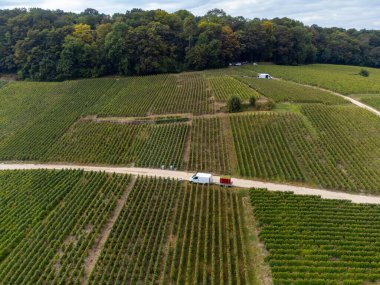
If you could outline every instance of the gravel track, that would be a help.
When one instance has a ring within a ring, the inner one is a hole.
[[[22,163],[0,163],[0,170],[21,170],[44,169],[82,169],[86,171],[102,171],[112,173],[128,174],[135,175],[146,176],[167,177],[177,179],[188,180],[193,173],[186,172],[146,168],[124,167],[98,166],[92,166],[69,164],[44,164]],[[326,199],[348,200],[354,203],[380,204],[380,196],[374,196],[354,194],[350,194],[341,192],[337,192],[325,189],[319,189],[293,185],[258,181],[252,180],[233,178],[234,186],[244,188],[266,188],[271,191],[279,191],[283,192],[288,191],[298,195],[316,195]],[[220,176],[214,176],[214,181],[218,181]]]

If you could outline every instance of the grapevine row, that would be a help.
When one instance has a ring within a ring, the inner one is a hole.
[[[129,180],[129,176],[110,175],[103,173],[88,172],[90,173],[83,173],[81,177],[59,204],[44,221],[35,225],[21,243],[17,246],[0,266],[0,279],[6,284],[70,284],[80,282],[84,275],[84,260],[98,235],[106,222],[118,199],[125,190]]]
[[[292,82],[276,80],[267,80],[259,79],[252,77],[235,77],[245,83],[254,89],[261,94],[265,95],[267,97],[272,98],[276,102],[288,102],[311,103],[322,103],[331,105],[334,104],[347,104],[346,100],[342,98],[329,93],[329,92],[320,90],[306,86],[303,86]]]
[[[188,134],[188,124],[135,125],[131,124],[118,124],[106,122],[98,123],[87,121],[78,121],[64,136],[53,145],[45,155],[43,159],[47,161],[61,161],[87,163],[120,164],[127,165],[135,162],[138,166],[151,167],[161,167],[161,165],[181,167],[184,154],[184,149]]]
[[[232,77],[228,76],[219,76],[217,77],[212,77],[208,78],[212,88],[213,93],[218,101],[226,101],[230,96],[235,95],[243,100],[247,100],[253,96],[257,98],[259,97],[259,94],[253,89],[249,87],[245,84],[239,81]]]
[[[194,119],[191,131],[191,138],[190,153],[188,169],[195,170],[201,170],[209,172],[225,174],[231,174],[232,171],[230,163],[230,157],[234,155],[234,154],[228,151],[228,143],[226,139],[226,126],[229,127],[227,122],[223,123],[224,118],[216,118],[204,119]]]
[[[378,253],[380,249],[377,240],[380,235],[380,228],[377,223],[380,216],[380,207],[332,200],[324,200],[316,196],[299,196],[289,193],[271,192],[261,189],[254,189],[250,191],[250,195],[255,217],[258,221],[260,229],[260,237],[269,252],[267,259],[271,268],[274,284],[363,284],[375,282],[380,279],[380,260]]]
[[[304,175],[283,133],[283,129],[286,124],[291,124],[294,119],[292,114],[285,115],[281,115],[277,113],[266,113],[262,115],[253,115],[231,116],[230,118],[236,150],[238,156],[239,168],[239,172],[242,176],[291,181],[304,181]]]

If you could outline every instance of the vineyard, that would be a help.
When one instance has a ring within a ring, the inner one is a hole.
[[[84,275],[84,260],[98,235],[105,224],[118,199],[126,189],[129,182],[130,176],[112,175],[102,173],[74,171],[49,172],[43,173],[43,171],[29,172],[22,171],[16,173],[14,178],[10,177],[9,185],[13,184],[13,195],[4,206],[7,216],[12,217],[13,203],[20,203],[19,210],[34,215],[34,217],[22,216],[12,218],[25,233],[14,231],[14,235],[20,237],[20,242],[16,245],[12,245],[6,258],[0,265],[0,279],[3,284],[79,284]],[[27,187],[28,191],[24,194],[21,188],[17,189],[16,185],[20,185],[17,175],[24,176],[24,184],[29,182],[33,183],[31,188]],[[33,198],[42,200],[28,202],[28,192],[33,192]],[[9,191],[2,188],[1,195],[8,195]],[[26,229],[24,222],[33,219]],[[36,181],[36,188],[32,187],[34,180]],[[12,221],[5,221],[9,226]],[[27,207],[29,202],[32,208]],[[48,191],[51,186],[53,191]]]
[[[0,121],[2,122],[0,125],[0,142],[12,135],[14,131],[22,128],[26,125],[31,125],[36,119],[39,116],[46,110],[48,110],[55,105],[59,98],[59,96],[52,96],[59,92],[59,84],[53,83],[43,83],[21,82],[12,82],[0,89],[0,99],[1,103],[0,108]]]
[[[380,71],[375,68],[366,68],[370,74],[369,78],[358,75],[362,67],[325,64],[310,64],[312,65],[298,66],[261,65],[253,67],[246,68],[251,71],[269,73],[273,76],[301,83],[320,87],[344,94],[378,94],[380,89]]]
[[[228,118],[209,118],[205,119],[201,118],[199,119],[195,119],[191,128],[190,151],[188,167],[189,170],[200,170],[208,172],[224,174],[232,174],[234,171],[234,166],[233,164],[236,160],[233,147],[231,146],[232,135],[228,121]]]
[[[260,237],[269,253],[267,260],[271,268],[274,284],[360,284],[376,284],[380,278],[380,260],[379,256],[380,246],[378,242],[380,231],[378,224],[380,217],[380,206],[353,204],[349,202],[333,200],[323,200],[316,196],[299,196],[289,193],[271,192],[260,189],[254,189],[249,192],[254,210],[254,215],[260,229]]]
[[[244,221],[241,211],[241,199],[237,193],[229,190],[222,190],[213,187],[184,185],[174,180],[139,178],[131,192],[125,205],[110,234],[89,280],[90,284],[238,284],[249,284],[244,232],[243,225]]]
[[[245,84],[239,81],[232,77],[228,76],[219,76],[217,77],[212,77],[208,78],[214,94],[215,98],[219,101],[226,101],[230,96],[235,95],[239,97],[243,100],[248,100],[251,96],[258,98],[259,94],[253,89],[249,87]]]
[[[379,147],[380,131],[378,127],[379,119],[375,115],[358,108],[351,106],[332,107],[319,105],[304,105],[301,112],[304,114],[314,127],[318,134],[318,138],[314,140],[314,146],[310,150],[310,141],[302,145],[298,144],[294,148],[300,156],[304,156],[303,163],[308,164],[313,160],[319,164],[311,164],[314,176],[319,176],[320,181],[329,188],[345,189],[347,191],[364,191],[378,193],[380,186],[380,151]],[[290,125],[287,127],[294,127]]]
[[[0,208],[0,227],[1,231],[0,240],[0,263],[20,242],[28,230],[29,230],[47,216],[52,209],[59,203],[62,198],[70,192],[73,185],[77,184],[83,174],[81,172],[65,171],[49,172],[40,170],[31,172],[23,171],[10,171],[0,172],[0,195],[1,199]]]
[[[258,92],[272,99],[276,102],[286,102],[309,103],[341,104],[345,104],[348,102],[340,97],[333,95],[328,92],[319,90],[315,88],[308,87],[297,84],[292,82],[279,80],[268,80],[258,79],[254,77],[235,77],[245,83]]]
[[[78,120],[46,153],[41,159],[48,161],[132,165],[158,168],[163,165],[191,171],[203,171],[222,174],[238,174],[243,177],[286,182],[304,183],[318,187],[356,192],[377,193],[380,186],[380,166],[378,158],[380,154],[378,143],[380,136],[377,117],[359,108],[349,105],[302,104],[297,106],[295,112],[265,112],[213,117],[193,117],[191,124],[179,122],[156,124],[146,122],[135,124],[131,121],[122,123],[102,121]]]
[[[150,114],[183,113],[205,114],[214,111],[210,101],[210,95],[207,89],[207,83],[201,74],[195,73],[172,75],[161,75],[138,77],[134,77],[117,80],[111,91],[100,100],[91,111],[101,116],[144,116]]]
[[[149,136],[140,152],[136,161],[136,165],[142,167],[160,167],[163,165],[166,167],[172,166],[175,168],[182,168],[186,141],[187,141],[189,125],[185,124],[170,124],[168,125],[160,125],[149,128]]]
[[[182,165],[185,145],[188,134],[188,125],[183,123],[163,124],[156,125],[146,124],[121,124],[106,122],[99,123],[85,120],[81,120],[76,123],[67,133],[52,146],[43,158],[45,161],[60,161],[86,163],[119,164],[127,165],[135,162],[137,166],[152,167],[161,167],[161,165],[172,166],[180,168]]]
[[[0,97],[2,98],[15,94],[1,106],[1,110],[5,110],[10,113],[8,121],[15,119],[19,121],[15,129],[10,129],[7,136],[0,138],[0,160],[7,160],[13,159],[24,160],[33,160],[40,159],[52,144],[63,135],[72,124],[81,116],[85,114],[87,109],[94,104],[113,83],[113,81],[108,79],[96,79],[92,80],[87,80],[69,81],[61,83],[30,83],[33,89],[26,94],[32,93],[32,96],[23,95],[23,90],[28,88],[29,83],[12,83],[0,90]],[[26,107],[30,101],[30,110],[24,110],[23,100],[26,100]],[[21,105],[16,107],[16,112],[12,111],[12,107],[18,103]],[[45,87],[48,93],[43,96]],[[21,113],[21,119],[17,118],[19,113]],[[42,105],[39,104],[39,100],[42,100]],[[44,105],[48,106],[45,110]],[[16,97],[18,100],[12,100]],[[21,90],[18,85],[22,86]]]
[[[0,284],[163,284],[260,285],[273,278],[273,284],[329,284],[344,285],[377,284],[380,279],[380,225],[380,207],[256,189],[242,190],[211,185],[203,186],[169,178],[141,177],[74,170],[47,171],[41,170],[21,171],[0,171]],[[150,168],[172,168],[191,172],[200,171],[266,181],[274,181],[361,194],[380,194],[380,118],[329,92],[291,82],[296,81],[348,94],[380,110],[378,70],[369,68],[370,76],[366,78],[358,75],[359,67],[328,65],[297,66],[253,65],[198,72],[117,78],[91,79],[50,83],[18,82],[0,83],[0,161],[22,160],[92,165],[101,164],[110,170],[113,165]],[[276,105],[270,112],[246,106],[251,96],[273,99]],[[225,103],[232,94],[243,100],[243,111],[235,114],[224,113]],[[256,72],[266,72],[286,80],[262,80],[255,78]],[[264,255],[271,269],[263,269]],[[156,174],[164,171],[150,169]]]
[[[353,106],[329,106],[314,104],[304,104],[300,110],[301,114],[295,113],[267,113],[242,115],[230,117],[238,164],[238,173],[245,177],[254,177],[273,180],[303,182],[325,188],[359,192],[378,193],[380,186],[380,163],[378,159],[380,152],[378,145],[380,138],[379,120],[375,115]]]
[[[207,82],[200,73],[193,74],[165,75],[116,79],[99,79],[68,81],[61,83],[43,83],[13,82],[0,89],[0,98],[2,102],[0,109],[0,120],[5,123],[0,125],[0,160],[35,160],[42,159],[46,153],[70,128],[80,117],[88,114],[133,116],[146,115],[152,113],[175,113],[182,112],[198,114],[213,112],[213,107],[210,100],[210,95],[207,89]]]
[[[234,142],[239,163],[238,168],[239,174],[246,177],[254,177],[284,181],[304,181],[305,177],[298,162],[293,153],[283,132],[286,125],[291,125],[298,117],[292,114],[281,115],[277,113],[267,113],[263,115],[252,115],[231,116],[230,121],[232,126]]]
[[[358,99],[362,102],[380,111],[380,95],[378,94],[374,95],[364,95],[359,97]]]
[[[81,80],[56,83],[10,82],[0,90],[0,160],[30,160],[153,167],[158,168],[163,165],[191,171],[199,170],[221,174],[239,175],[244,177],[278,181],[304,183],[315,186],[346,191],[376,193],[380,189],[379,172],[379,120],[365,111],[346,103],[344,99],[320,90],[281,80],[259,80],[253,77],[256,68],[280,70],[294,67],[280,67],[268,65],[256,67],[231,68],[201,72],[134,77]],[[250,96],[259,94],[253,89],[279,103],[272,113],[258,111],[235,115],[220,114],[216,107],[230,95],[234,93],[245,100]],[[162,114],[162,119],[167,113],[188,121],[151,122],[155,114]],[[332,70],[337,67],[337,77],[353,67],[328,66]],[[315,67],[315,72],[327,69],[322,65],[293,68],[299,69]],[[362,95],[361,100],[378,100],[375,95]],[[134,124],[133,120],[148,121]],[[376,80],[371,75],[368,80]]]

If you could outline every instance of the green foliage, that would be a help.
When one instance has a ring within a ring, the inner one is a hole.
[[[255,107],[256,105],[256,96],[250,96],[249,98],[249,102],[250,106]]]
[[[376,94],[378,95],[364,96],[359,98],[360,101],[364,102],[364,103],[373,107],[380,111],[380,95]]]
[[[368,77],[369,75],[369,71],[366,69],[361,69],[359,73],[359,75],[363,76],[364,77]]]
[[[143,116],[149,113],[157,114],[176,113],[186,113],[203,114],[212,112],[211,105],[209,102],[210,94],[207,89],[207,83],[201,74],[193,73],[188,74],[172,75],[164,75],[124,78],[118,79],[116,83],[108,91],[106,95],[101,98],[91,112],[103,116]]]
[[[240,112],[242,108],[242,104],[241,100],[238,96],[234,95],[233,95],[228,98],[227,107],[228,112],[232,113],[235,112]]]
[[[287,66],[267,65],[262,65],[252,68],[256,72],[264,72],[272,74],[273,76],[309,85],[320,87],[344,94],[378,94],[380,89],[380,72],[378,69],[368,68],[368,71],[374,76],[367,77],[357,76],[357,67],[353,66],[329,65],[315,64],[311,65],[294,67]]]
[[[5,136],[0,138],[0,159],[4,160],[13,159],[23,160],[34,159],[40,159],[46,152],[67,130],[81,116],[109,89],[114,82],[114,79],[96,79],[92,80],[69,81],[61,83],[44,83],[40,84],[32,83],[15,83],[9,84],[4,88],[0,89],[0,97],[2,101],[0,109],[5,111],[7,120],[11,121],[15,118],[16,122],[4,125]],[[24,95],[22,91],[29,87],[32,87]],[[7,94],[14,94],[13,98],[7,98]],[[17,126],[13,129],[8,128],[12,126]],[[27,94],[32,94],[32,97],[28,97]],[[44,94],[45,89],[48,93]]]
[[[264,111],[269,111],[273,109],[274,109],[275,105],[276,105],[274,100],[271,98],[266,98],[257,102],[256,102],[255,106],[257,110]]]
[[[238,171],[240,175],[247,177],[255,177],[267,179],[287,181],[305,181],[305,176],[295,156],[292,151],[292,149],[283,133],[286,124],[291,124],[298,118],[293,115],[279,115],[275,113],[262,114],[231,116],[230,119],[238,161]]]
[[[308,27],[298,21],[285,18],[253,20],[227,15],[223,10],[215,9],[208,12],[203,16],[195,16],[188,11],[182,10],[171,14],[161,10],[144,11],[140,9],[134,9],[125,13],[117,13],[112,16],[103,14],[90,8],[81,13],[76,13],[38,9],[24,9],[0,10],[1,25],[0,32],[1,51],[0,64],[0,72],[17,74],[21,78],[52,81],[80,77],[93,77],[116,74],[141,75],[181,71],[185,69],[199,70],[224,67],[235,61],[271,61],[278,64],[295,65],[311,63],[315,62],[380,67],[379,35],[377,31],[364,30],[360,31],[335,28]]]
[[[259,94],[253,89],[241,82],[230,76],[226,76],[222,75],[218,76],[213,75],[207,78],[212,88],[213,93],[217,100],[223,102],[227,101],[230,96],[235,95],[239,97],[243,100],[249,99],[251,97],[259,98]]]
[[[151,127],[148,134],[148,137],[144,143],[140,153],[139,154],[136,161],[136,165],[142,167],[154,167],[158,168],[164,165],[167,167],[172,166],[179,169],[182,168],[183,159],[189,130],[188,124],[170,124],[168,125],[160,125]]]
[[[270,98],[269,100],[268,98],[267,105],[268,110],[272,110],[275,106],[275,104],[274,100]]]
[[[7,82],[5,81],[0,80],[0,88],[1,88],[7,84]]]
[[[288,181],[301,181],[315,186],[346,191],[363,191],[374,194],[379,188],[379,142],[378,118],[364,110],[347,104],[342,98],[319,90],[284,81],[222,76],[224,69],[200,73],[186,73],[175,75],[165,75],[68,81],[61,83],[10,82],[0,89],[0,115],[0,160],[36,160],[129,165],[133,164],[148,167],[159,167],[163,164],[173,165],[179,169],[200,170],[221,173],[235,173],[247,177]],[[260,112],[237,118],[233,115],[199,118],[190,115],[158,116],[153,114],[166,114],[191,113],[195,115],[213,114],[218,106],[210,97],[219,93],[220,98],[236,89],[239,98],[254,94],[249,87],[235,78],[251,81],[260,85],[269,99],[262,97],[257,102],[255,110],[268,110],[273,102],[271,98],[277,101],[322,102],[326,104],[301,104],[275,115],[271,112]],[[241,71],[249,73],[249,69],[241,68],[226,69],[229,75],[236,76]],[[182,123],[165,118],[189,117],[189,122]],[[98,118],[87,115],[116,116],[115,118]],[[140,118],[119,118],[117,117],[138,116]],[[227,82],[224,86],[220,80],[225,78]]]
[[[11,220],[1,219],[9,227],[12,222],[16,223],[13,227],[21,231],[21,236],[19,232],[15,232],[12,241],[15,237],[22,237],[7,256],[7,262],[0,263],[0,280],[6,284],[36,284],[71,283],[76,284],[81,282],[85,268],[84,260],[88,255],[89,249],[94,246],[94,241],[98,238],[101,231],[109,221],[116,203],[124,192],[130,180],[130,176],[118,175],[111,175],[104,173],[86,172],[69,170],[54,172],[44,170],[40,171],[18,171],[14,174],[8,173],[9,177],[1,179],[1,183],[12,185],[14,187],[0,188],[1,196],[6,195],[8,202],[3,204],[5,212],[0,213]],[[57,266],[59,266],[59,274],[57,274]]]
[[[335,106],[313,105],[306,104],[301,107],[302,114],[286,113],[267,113],[244,115],[238,115],[230,117],[237,157],[239,174],[246,177],[256,177],[266,179],[285,181],[304,181],[315,186],[346,191],[377,193],[380,186],[380,171],[378,158],[380,154],[380,150],[377,143],[380,138],[379,121],[378,117],[366,111],[353,106]]]
[[[226,283],[235,284],[251,284],[247,272],[247,261],[242,212],[242,201],[236,192],[209,186],[180,184],[179,181],[148,178],[138,178],[113,228],[91,275],[89,284],[99,284],[105,279],[112,283],[118,282],[136,284],[136,283],[155,284],[159,281],[163,284],[201,284],[209,280],[216,284]]]
[[[295,195],[291,193],[272,192],[262,189],[251,189],[250,194],[251,203],[254,208],[254,215],[259,225],[260,237],[269,253],[267,260],[271,268],[274,284],[333,284],[363,284],[375,282],[380,279],[378,258],[379,244],[373,241],[380,233],[377,222],[380,217],[380,207],[362,204],[353,204],[347,201],[329,200],[314,196]]]
[[[188,169],[190,170],[224,174],[230,174],[235,169],[232,169],[231,163],[234,157],[233,149],[230,143],[231,137],[229,133],[229,126],[227,118],[211,118],[209,119],[194,119],[191,131],[191,139],[190,152]]]
[[[0,206],[0,228],[3,229],[0,239],[0,263],[22,240],[29,230],[47,216],[52,209],[71,191],[73,186],[78,182],[82,175],[80,171],[52,171],[39,170],[35,171],[0,171],[0,195],[2,200]],[[15,202],[13,197],[17,197]]]
[[[380,154],[380,150],[378,146],[378,140],[380,139],[379,118],[375,115],[362,109],[352,106],[338,106],[304,105],[301,109],[302,114],[304,114],[317,132],[317,136],[301,144],[300,140],[294,148],[297,157],[302,157],[303,164],[308,166],[319,184],[330,188],[377,193],[380,185],[380,173],[379,162],[377,158]],[[302,131],[293,130],[292,133],[296,136],[301,135]],[[303,133],[303,139],[307,138],[307,134]],[[299,141],[292,139],[288,139],[292,141]]]
[[[188,125],[184,124],[161,124],[157,125],[149,124],[141,124],[135,125],[131,123],[123,124],[104,122],[79,121],[63,136],[53,145],[42,159],[49,161],[60,161],[86,163],[120,164],[125,165],[134,163],[138,166],[145,167],[161,167],[161,165],[172,165],[177,168],[181,168],[185,144],[187,137]]]
[[[247,84],[254,89],[259,93],[277,102],[289,102],[312,103],[339,104],[347,104],[347,101],[343,99],[328,92],[305,86],[300,85],[292,82],[277,80],[269,80],[259,79],[251,77],[235,77],[243,82]]]

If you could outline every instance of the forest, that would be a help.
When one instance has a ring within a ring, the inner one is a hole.
[[[18,78],[39,81],[57,81],[74,78],[85,78],[109,75],[141,75],[225,67],[234,62],[256,62],[268,61],[284,65],[297,65],[313,63],[328,63],[380,67],[380,31],[334,28],[323,28],[316,25],[307,26],[298,21],[287,18],[261,19],[257,18],[232,17],[222,10],[212,9],[203,16],[196,16],[185,10],[169,13],[162,10],[147,11],[136,9],[122,13],[107,15],[90,8],[80,13],[46,10],[38,8],[27,9],[18,8],[10,10],[0,10],[0,73],[17,73]]]

